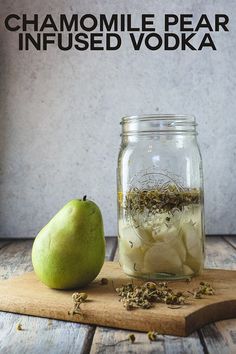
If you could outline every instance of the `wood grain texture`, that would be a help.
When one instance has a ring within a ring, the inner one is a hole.
[[[0,316],[0,353],[8,354],[31,353],[37,354],[46,353],[57,353],[61,354],[68,353],[85,353],[90,347],[93,335],[93,327],[86,325],[82,325],[74,323],[31,317],[7,313]],[[18,331],[16,327],[19,322],[22,326],[22,330]]]
[[[7,243],[4,247],[0,249],[0,279],[7,279],[10,277],[22,274],[28,271],[32,271],[31,255],[31,251],[33,240],[18,240],[13,242]]]
[[[57,353],[62,354],[67,353],[72,354],[88,353],[90,349],[95,329],[94,326],[82,325],[77,323],[65,322],[43,318],[13,314],[11,313],[0,312],[0,353],[8,354],[16,354],[20,353],[33,354],[47,353],[52,354]],[[1,249],[1,242],[0,245],[0,271],[1,277],[5,279],[17,275],[21,274],[32,269],[31,264],[31,254],[32,240],[17,240],[3,243],[8,246]],[[110,238],[107,240],[106,259],[112,259],[116,248],[116,238]],[[22,323],[23,331],[16,331],[16,324]]]
[[[6,311],[83,323],[101,325],[106,326],[147,332],[151,329],[163,334],[168,334],[182,336],[186,336],[207,323],[220,319],[236,317],[236,271],[216,270],[217,269],[204,270],[201,276],[195,277],[189,284],[185,281],[170,281],[169,284],[176,291],[187,291],[198,287],[201,281],[212,283],[216,290],[216,295],[205,297],[200,300],[192,299],[188,298],[188,305],[182,306],[179,310],[174,310],[164,304],[159,304],[148,310],[144,310],[140,309],[127,312],[119,301],[114,288],[130,282],[130,278],[124,274],[117,262],[106,262],[96,280],[87,287],[80,290],[87,292],[89,301],[82,305],[83,315],[71,315],[67,312],[72,308],[72,301],[71,296],[74,291],[61,291],[50,289],[41,283],[37,278],[34,272],[30,272],[8,280],[0,281],[0,309]],[[108,278],[108,285],[102,286],[99,281],[103,278]],[[133,279],[134,284],[142,284],[143,280]]]
[[[205,267],[207,268],[222,269],[236,270],[236,253],[234,248],[227,242],[226,243],[224,239],[217,236],[211,236],[207,238],[206,247],[206,256]]]
[[[8,239],[0,239],[0,249],[4,248],[6,245],[11,243],[12,242]]]
[[[236,248],[236,235],[234,236],[226,236],[225,235],[224,240],[230,244],[235,250]]]
[[[154,354],[159,353],[172,354],[203,354],[204,352],[199,338],[197,332],[196,332],[185,338],[176,337],[167,335],[158,335],[157,341],[151,343],[149,340],[146,333],[132,331],[113,329],[109,329],[104,327],[100,327],[96,329],[92,344],[91,353],[109,354],[127,353],[132,354],[138,353],[143,354]],[[134,334],[136,339],[134,344],[131,344],[127,339],[129,334]]]
[[[207,325],[200,330],[201,336],[209,353],[216,354],[236,354],[236,319],[229,319],[231,320],[219,321],[214,324]],[[225,237],[226,241],[223,238],[211,236],[212,237],[207,238],[206,249],[206,265],[209,267],[216,268],[214,267],[227,269],[236,270],[236,249],[231,246],[236,245],[236,240],[234,236],[230,237]]]

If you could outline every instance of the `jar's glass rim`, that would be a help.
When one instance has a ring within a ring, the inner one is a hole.
[[[129,122],[140,121],[149,121],[153,120],[160,121],[171,121],[180,122],[184,124],[186,124],[197,125],[196,120],[194,115],[182,114],[145,114],[143,115],[136,115],[126,116],[122,117],[121,122],[121,124]]]
[[[197,135],[196,128],[197,124],[194,116],[185,114],[148,114],[150,115],[144,114],[146,115],[139,115],[127,116],[123,117],[121,121],[122,131],[122,135],[124,136],[136,134],[138,135],[157,134],[172,134],[177,135],[181,134],[190,135]]]

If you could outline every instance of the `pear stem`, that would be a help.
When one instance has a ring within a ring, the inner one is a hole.
[[[85,194],[83,197],[83,201],[86,201],[87,196]]]

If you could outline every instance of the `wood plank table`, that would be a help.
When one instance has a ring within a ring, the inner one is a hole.
[[[208,325],[186,338],[159,335],[156,342],[149,342],[145,333],[134,332],[137,341],[133,344],[126,341],[121,342],[128,337],[129,331],[120,330],[88,325],[81,325],[77,323],[73,323],[8,313],[0,312],[0,353],[8,354],[17,353],[32,354],[47,353],[52,354],[93,353],[139,353],[143,354],[150,353],[172,353],[177,354],[204,353],[221,354],[236,353],[236,319],[222,321]],[[0,274],[2,280],[32,270],[31,259],[31,249],[33,240],[0,240]],[[206,268],[220,268],[236,270],[236,236],[208,236],[206,243]],[[107,249],[106,256],[107,260],[117,259],[117,242],[115,237],[109,237],[107,241]],[[22,325],[23,330],[20,331],[16,329],[18,323]]]

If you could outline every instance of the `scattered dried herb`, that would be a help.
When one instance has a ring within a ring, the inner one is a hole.
[[[133,242],[131,241],[127,241],[130,243],[130,247],[133,248]]]
[[[148,339],[151,341],[156,341],[157,339],[158,333],[153,331],[149,331],[147,334]]]
[[[123,305],[127,310],[131,310],[135,308],[149,309],[155,303],[163,303],[175,305],[180,305],[184,304],[187,296],[180,292],[175,292],[168,287],[168,283],[164,282],[160,282],[156,284],[155,282],[148,282],[139,286],[132,283],[129,283],[119,288],[116,288],[116,291],[120,298],[120,300],[123,304]]]
[[[136,339],[134,334],[129,334],[128,336],[128,340],[133,344],[135,342],[135,338]]]
[[[125,198],[125,208],[129,215],[134,215],[142,213],[154,214],[164,212],[172,212],[178,210],[182,210],[186,206],[196,204],[200,204],[200,191],[195,188],[185,188],[178,186],[175,184],[167,184],[159,188],[153,189],[143,189],[133,188],[128,191]],[[168,223],[171,219],[167,217],[166,220]]]
[[[186,283],[190,283],[192,280],[192,278],[190,277],[185,279]]]
[[[101,347],[100,350],[96,353],[98,354],[103,352],[104,348],[111,347],[113,347],[123,342],[127,342],[128,341],[132,344],[134,344],[136,339],[135,335],[133,334],[129,334],[127,338],[116,342],[117,343],[109,344],[102,345],[102,349]]]
[[[103,285],[107,285],[108,283],[108,279],[107,278],[103,278],[100,280],[100,284]]]
[[[193,297],[197,299],[201,299],[204,295],[210,295],[210,296],[215,294],[215,289],[207,282],[200,282],[200,284],[198,288],[194,289],[194,291],[193,292],[189,292],[193,295]]]
[[[77,292],[72,294],[73,306],[73,307],[72,311],[70,311],[67,313],[72,315],[77,314],[82,314],[82,311],[80,307],[81,303],[84,303],[86,300],[88,296],[87,293],[79,293]]]
[[[19,322],[16,326],[16,330],[21,331],[23,330],[21,322],[20,324]]]
[[[137,308],[148,309],[152,307],[156,303],[164,303],[171,306],[167,308],[175,309],[179,309],[186,304],[186,300],[189,296],[180,291],[176,292],[168,286],[168,282],[161,282],[157,283],[153,282],[147,282],[142,285],[136,285],[132,283],[127,283],[127,284],[115,289],[115,290],[124,306],[127,310],[131,310]],[[189,291],[187,292],[192,294],[194,298],[198,299],[205,295],[215,295],[215,290],[209,283],[205,282],[201,282],[198,288],[193,290],[193,292]]]

